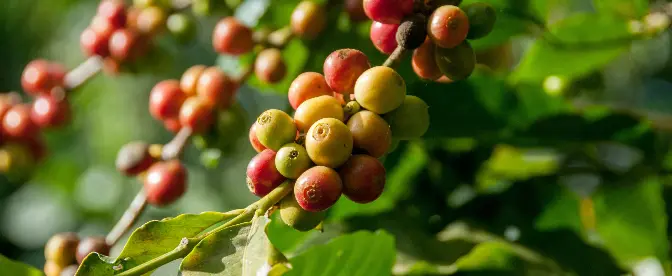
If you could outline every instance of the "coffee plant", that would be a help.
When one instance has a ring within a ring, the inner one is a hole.
[[[640,0],[472,0],[100,0],[8,0],[0,15],[6,44],[0,54],[3,61],[0,102],[0,221],[0,274],[61,276],[124,275],[672,275],[667,214],[672,212],[671,164],[672,120],[669,91],[672,86],[671,38],[672,2]],[[51,196],[65,192],[79,195],[80,219]],[[48,58],[36,58],[35,48],[60,38]],[[101,218],[115,223],[89,224]],[[72,36],[55,30],[75,30]]]

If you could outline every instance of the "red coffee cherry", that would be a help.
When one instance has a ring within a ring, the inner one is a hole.
[[[122,1],[112,0],[103,0],[99,5],[97,11],[97,15],[107,20],[116,28],[124,28],[126,21],[126,10],[124,5]]]
[[[90,254],[94,252],[104,255],[109,255],[110,246],[106,244],[104,237],[88,237],[81,240],[77,248],[76,256],[77,262],[81,264],[84,259]]]
[[[54,263],[60,266],[66,266],[75,262],[76,260],[75,256],[76,252],[79,242],[78,236],[74,233],[60,233],[51,237],[47,242],[45,246],[44,252],[46,260]]]
[[[469,22],[466,14],[458,7],[450,5],[445,5],[436,9],[431,15],[428,20],[427,29],[427,33],[434,43],[440,47],[445,48],[454,48],[465,40],[469,31]]]
[[[314,229],[323,221],[326,216],[327,211],[317,212],[310,212],[303,209],[298,203],[293,193],[283,198],[279,204],[280,219],[289,226],[301,232],[309,231]]]
[[[2,133],[9,137],[14,138],[28,138],[33,136],[38,133],[38,128],[36,124],[31,120],[31,108],[29,104],[20,104],[14,106],[8,110],[3,119],[2,124]]]
[[[320,96],[327,95],[331,96],[333,93],[326,81],[323,75],[315,72],[304,72],[296,77],[290,85],[288,92],[288,97],[290,105],[295,109],[296,109],[306,100]]]
[[[428,80],[436,80],[442,76],[442,74],[435,60],[435,46],[431,39],[427,38],[423,44],[413,52],[412,59],[412,67],[414,71],[421,79]]]
[[[278,49],[274,48],[268,48],[260,52],[256,59],[254,64],[255,74],[260,80],[266,83],[273,84],[278,82],[282,80],[286,74],[287,68],[282,56],[282,52]]]
[[[325,8],[321,5],[312,1],[301,1],[295,8],[291,15],[290,26],[293,33],[300,37],[308,39],[315,39],[325,27],[327,22],[327,16]]]
[[[251,51],[255,43],[254,42],[252,37],[253,33],[251,29],[243,24],[233,17],[226,17],[218,22],[214,30],[212,41],[214,50],[220,54],[239,55],[244,54]]]
[[[405,16],[413,12],[413,0],[363,0],[363,7],[366,14],[371,20],[389,24],[399,24],[403,18]]]
[[[358,50],[352,49],[341,49],[333,52],[326,58],[323,67],[325,79],[332,90],[342,94],[350,94],[354,93],[355,82],[360,75],[371,67],[368,59],[364,53]]]
[[[384,119],[378,115],[370,111],[365,110],[354,114],[348,121],[347,125],[353,137],[353,146],[366,152],[376,158],[382,157],[388,150],[391,144],[392,136],[390,127]]]
[[[400,24],[386,24],[378,22],[373,22],[370,29],[370,38],[376,48],[383,53],[390,55],[395,49],[398,45],[396,39],[396,34]]]
[[[264,196],[282,183],[286,179],[277,170],[275,163],[276,152],[269,149],[265,149],[252,158],[247,167],[246,174],[246,179],[248,187],[252,193],[260,197]]]
[[[37,97],[32,105],[31,116],[32,121],[39,127],[46,128],[62,126],[70,120],[71,114],[70,105],[66,98],[58,99],[50,95],[43,95]]]
[[[97,16],[94,16],[90,24],[89,28],[102,37],[110,37],[114,31],[118,29],[114,26],[111,22],[99,15],[95,15]]]
[[[109,55],[109,36],[104,36],[98,33],[90,28],[86,28],[82,33],[80,37],[80,45],[84,53],[88,56],[93,56],[97,55],[100,56],[105,57]]]
[[[363,4],[363,0],[345,0],[345,7],[351,21],[358,22],[363,21],[367,19],[367,16],[364,10]]]
[[[63,86],[64,78],[66,73],[66,69],[62,65],[44,60],[33,60],[26,66],[22,74],[21,81],[22,87],[24,91],[34,96],[43,93],[48,93],[55,87]]]
[[[144,186],[147,196],[147,202],[155,206],[165,206],[171,204],[181,197],[186,192],[187,186],[187,170],[179,160],[170,160],[156,163],[150,167],[144,180]]]
[[[253,123],[249,130],[248,137],[252,146],[258,153],[261,152],[267,148],[262,144],[261,143],[257,137],[256,132],[257,124],[255,123],[257,122]]]
[[[117,171],[129,176],[136,175],[145,171],[154,164],[155,160],[151,155],[149,151],[150,145],[146,143],[138,141],[126,143],[118,152],[115,163]]]
[[[144,45],[140,44],[142,43],[141,38],[136,32],[129,29],[121,29],[114,32],[110,38],[109,43],[109,49],[111,56],[117,60],[122,61],[129,61],[134,59],[138,57],[140,53],[144,50]]]
[[[341,196],[343,188],[343,184],[341,179],[337,172],[330,168],[322,166],[316,166],[307,170],[296,180],[294,188],[294,194],[299,205],[306,211],[317,212],[325,210],[334,205]]]
[[[386,178],[384,165],[377,159],[367,155],[359,154],[361,155],[354,155],[339,169],[339,174],[343,182],[343,194],[351,200],[358,203],[368,203],[373,201],[380,197],[384,189]]]
[[[179,118],[170,118],[172,119],[167,119],[163,121],[164,125],[165,128],[169,131],[173,133],[177,133],[181,130],[182,126],[179,120]]]
[[[203,65],[195,65],[186,70],[183,74],[180,80],[180,87],[185,94],[189,97],[196,95],[197,84],[201,74],[205,71],[207,67]]]
[[[213,114],[213,110],[212,106],[205,102],[202,98],[198,97],[190,97],[185,101],[180,109],[179,116],[180,123],[183,127],[187,127],[191,128],[194,133],[202,133],[208,130],[212,124],[214,119]]]
[[[198,77],[198,81],[196,85],[196,92],[199,98],[201,98],[205,104],[212,106],[214,108],[227,108],[232,104],[236,89],[237,89],[237,85],[234,80],[228,77],[223,71],[216,67],[208,67]]]
[[[165,120],[178,117],[181,107],[187,98],[184,92],[180,88],[180,83],[175,80],[165,80],[156,84],[150,92],[149,107],[150,114],[155,118],[159,120]]]

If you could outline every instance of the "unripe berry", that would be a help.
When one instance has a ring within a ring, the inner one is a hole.
[[[266,149],[266,147],[262,144],[261,143],[257,137],[256,132],[257,125],[256,122],[251,125],[248,135],[248,136],[250,143],[252,146],[258,153]]]
[[[136,175],[147,170],[155,161],[149,152],[149,144],[139,141],[135,141],[126,144],[118,151],[115,164],[118,171],[126,175]]]
[[[202,72],[198,78],[198,81],[196,85],[196,92],[198,97],[202,99],[204,103],[211,106],[216,109],[229,107],[233,101],[234,95],[237,88],[237,84],[223,72],[223,71],[216,67],[209,67]]]
[[[141,38],[136,32],[129,29],[120,29],[113,33],[109,40],[109,47],[110,55],[117,60],[122,61],[129,61],[134,59],[139,56],[144,49],[143,41],[141,41]]]
[[[314,229],[323,221],[326,216],[326,211],[312,212],[304,210],[298,203],[294,194],[290,194],[281,200],[279,208],[280,217],[285,224],[299,231],[305,232]]]
[[[45,246],[45,252],[44,252],[46,260],[54,263],[60,266],[64,267],[77,261],[75,257],[77,248],[79,243],[79,239],[76,234],[72,233],[60,233],[51,237],[47,242]]]
[[[70,120],[71,111],[69,103],[66,98],[61,99],[57,99],[53,96],[49,95],[43,95],[36,98],[32,106],[31,115],[31,119],[38,127],[45,128],[62,126]]]
[[[305,148],[297,143],[290,143],[283,146],[277,153],[275,157],[275,165],[278,171],[286,178],[295,179],[297,178],[313,164]]]
[[[401,24],[398,29],[395,37],[398,44],[405,49],[411,50],[420,47],[423,43],[427,35],[427,31],[426,26],[427,23],[425,17],[421,15],[417,15],[410,18],[404,20]]]
[[[165,120],[173,118],[177,118],[181,108],[187,97],[184,92],[180,88],[180,83],[175,80],[165,80],[156,84],[152,89],[150,93],[149,106],[150,115],[159,120]]]
[[[109,36],[104,36],[89,28],[86,28],[82,33],[80,37],[80,45],[84,53],[88,56],[92,56],[96,55],[100,56],[105,57],[109,55]]]
[[[335,204],[342,194],[343,186],[342,182],[337,172],[330,168],[322,166],[315,166],[304,172],[296,181],[294,187],[294,195],[298,204],[306,211],[315,212],[324,211]]]
[[[47,261],[44,266],[43,270],[45,274],[45,276],[61,276],[62,270],[63,272],[64,267],[54,262],[47,260]]]
[[[27,64],[22,74],[21,81],[22,87],[28,94],[37,95],[50,92],[55,87],[63,86],[64,77],[66,73],[65,69],[62,65],[44,60],[38,59]]]
[[[371,67],[368,59],[364,53],[358,50],[352,49],[341,49],[333,52],[325,59],[323,69],[325,78],[328,84],[333,91],[343,94],[350,94],[354,93],[354,88],[357,78],[365,71]]]
[[[292,118],[286,113],[280,110],[275,109],[271,109],[264,112],[257,118],[256,123],[257,124],[256,131],[257,137],[262,144],[263,145],[268,148],[275,151],[279,150],[282,146],[295,140],[297,135],[297,128]]]
[[[306,100],[320,96],[326,95],[331,96],[333,93],[326,81],[323,75],[315,72],[304,72],[296,77],[289,87],[288,94],[289,103],[295,110]]]
[[[377,159],[368,155],[358,154],[360,155],[353,155],[339,170],[339,174],[343,182],[343,194],[351,200],[358,203],[368,203],[373,201],[380,197],[384,189],[386,178],[386,172],[382,163]]]
[[[183,74],[180,80],[180,87],[185,94],[189,97],[196,95],[197,87],[198,82],[200,77],[207,67],[203,65],[196,65],[187,69]]]
[[[466,5],[462,8],[468,18],[469,24],[469,29],[467,39],[478,39],[483,37],[490,33],[494,27],[496,19],[496,12],[494,8],[489,4],[484,2],[477,2]]]
[[[345,163],[350,156],[353,148],[353,138],[347,126],[342,121],[332,118],[325,118],[319,120],[312,125],[306,135],[306,149],[312,161],[317,165],[336,168]]]
[[[319,120],[325,118],[332,118],[343,121],[343,110],[338,100],[331,96],[320,96],[304,101],[296,110],[294,116],[294,120],[299,131],[303,132],[307,132],[312,125]]]
[[[327,16],[325,8],[316,2],[310,1],[301,1],[296,7],[292,13],[290,22],[290,26],[293,33],[300,37],[308,39],[315,39],[325,27],[327,22]]]
[[[370,38],[375,47],[381,52],[385,54],[391,54],[395,50],[398,45],[395,37],[400,24],[386,24],[378,22],[373,22],[370,28]]]
[[[169,161],[159,162],[154,164],[147,170],[147,174],[144,180],[144,186],[147,196],[147,202],[155,206],[165,206],[171,204],[181,197],[186,192],[187,186],[187,170],[179,160],[171,160]]]
[[[104,255],[109,255],[110,246],[106,244],[104,237],[88,237],[81,240],[77,248],[76,257],[77,261],[81,264],[84,259],[90,254],[94,252]]]
[[[256,59],[254,64],[255,74],[260,80],[266,83],[273,84],[278,82],[282,80],[286,74],[287,68],[282,56],[282,52],[278,49],[274,48],[268,48],[261,51],[258,55]]]
[[[442,73],[452,81],[457,81],[465,79],[471,75],[475,68],[476,60],[474,51],[469,42],[465,40],[459,45],[451,49],[435,47],[435,60]]]
[[[107,20],[116,28],[124,28],[126,21],[126,10],[124,5],[122,1],[112,0],[103,0],[99,5],[97,11],[97,15]]]
[[[388,67],[382,66],[377,66],[365,71],[357,80],[355,86],[355,97],[358,103],[364,108],[378,114],[382,114],[387,113],[395,109],[401,105],[406,95],[406,86],[402,77],[394,70]]]
[[[428,20],[427,29],[427,33],[436,45],[443,48],[454,48],[465,40],[469,31],[469,21],[466,15],[458,6],[446,5],[438,8],[432,13]]]
[[[423,100],[415,96],[407,95],[404,100],[403,104],[398,108],[384,116],[385,120],[389,123],[393,137],[402,140],[406,140],[418,138],[424,135],[428,129],[430,124],[429,107]]]
[[[194,133],[203,133],[209,129],[213,122],[213,107],[209,104],[199,97],[190,97],[185,101],[180,109],[179,118],[181,126],[191,128]]]
[[[412,67],[414,71],[421,79],[428,80],[435,80],[441,77],[443,74],[436,63],[435,56],[435,46],[431,40],[432,39],[427,38],[423,44],[413,52],[412,59]]]
[[[30,105],[26,104],[20,104],[14,106],[8,110],[3,119],[2,124],[2,133],[7,136],[13,138],[28,138],[36,135],[39,129],[36,124],[32,121],[31,116],[31,109]]]
[[[404,17],[413,11],[413,0],[364,0],[362,5],[367,16],[374,21],[389,24],[399,24]]]
[[[345,0],[345,7],[351,21],[358,22],[363,21],[367,19],[367,16],[364,10],[363,5],[363,0]]]
[[[176,13],[171,15],[167,19],[166,26],[169,32],[181,43],[188,43],[195,39],[197,32],[197,27],[196,23],[194,19],[188,15],[183,13]]]
[[[246,180],[248,187],[252,193],[260,197],[264,196],[281,184],[286,179],[278,171],[275,165],[276,152],[269,149],[265,149],[252,158],[247,167],[246,174]]]
[[[156,34],[163,30],[166,24],[167,16],[166,12],[161,8],[154,6],[153,6],[142,9],[138,15],[136,25],[137,30],[141,33],[146,34]]]
[[[0,172],[5,175],[13,181],[24,181],[32,172],[38,159],[38,152],[33,152],[31,141],[30,139],[26,139],[20,142],[8,142],[0,147]]]
[[[390,127],[386,121],[378,115],[369,111],[360,111],[352,116],[348,121],[347,125],[353,137],[353,144],[355,148],[363,150],[372,156],[378,158],[383,156],[389,148],[391,144],[391,139],[392,135]]]
[[[218,22],[214,30],[212,41],[215,51],[221,54],[238,55],[244,54],[252,50],[254,43],[252,37],[253,33],[251,29],[241,23],[235,17],[226,17]]]
[[[361,106],[355,101],[349,101],[343,108],[343,110],[345,117],[350,118],[350,116],[351,116],[355,114],[361,110]]]
[[[95,16],[94,16],[90,24],[89,28],[95,32],[95,33],[104,38],[109,38],[112,34],[117,28],[113,26],[111,22],[101,16],[97,15]]]

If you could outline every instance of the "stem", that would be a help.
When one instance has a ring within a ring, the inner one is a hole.
[[[64,84],[64,88],[67,90],[72,90],[76,88],[81,85],[101,71],[103,66],[103,58],[99,56],[93,56],[88,59],[84,62],[66,74]]]
[[[180,243],[175,249],[147,262],[140,265],[132,268],[117,275],[122,276],[139,275],[143,275],[153,270],[174,260],[185,257],[193,248],[199,241],[191,240],[187,238],[183,238]]]
[[[394,67],[400,62],[404,55],[407,51],[406,49],[400,46],[397,46],[393,52],[386,60],[383,64],[382,66],[384,66],[392,68]]]
[[[118,222],[108,234],[106,238],[106,243],[111,247],[115,245],[120,239],[133,225],[138,219],[145,209],[147,202],[146,193],[145,195],[144,189],[141,189],[131,203]]]
[[[273,32],[268,35],[267,41],[269,45],[274,47],[277,48],[283,48],[293,37],[293,33],[290,27],[286,26]]]
[[[168,160],[177,159],[182,153],[189,139],[193,135],[193,130],[188,127],[183,127],[174,137],[169,143],[163,146],[162,151],[162,160]]]

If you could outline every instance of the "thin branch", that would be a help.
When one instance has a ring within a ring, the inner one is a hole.
[[[115,226],[113,228],[108,234],[106,238],[106,242],[110,247],[116,244],[126,232],[128,232],[143,212],[147,204],[147,200],[146,195],[143,188],[141,189],[136,196]]]
[[[189,139],[193,135],[193,130],[188,127],[183,127],[174,137],[169,143],[163,146],[162,151],[162,160],[170,160],[179,158],[183,151]]]
[[[396,66],[401,60],[404,56],[406,52],[409,52],[401,46],[397,46],[395,50],[393,52],[386,60],[383,64],[382,66],[391,67],[391,68]]]
[[[81,85],[101,71],[103,67],[103,58],[98,56],[93,56],[88,59],[72,70],[65,76],[64,87],[67,90],[72,90],[76,88]]]

